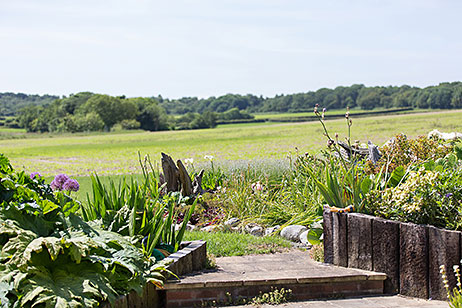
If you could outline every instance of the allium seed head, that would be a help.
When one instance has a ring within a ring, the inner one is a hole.
[[[38,172],[32,172],[30,175],[30,179],[34,179],[36,177],[42,177],[42,175]]]
[[[62,190],[63,188],[63,184],[70,178],[65,174],[58,174],[50,184],[52,189],[55,190]]]
[[[62,185],[62,189],[68,191],[75,191],[75,192],[79,190],[79,184],[77,180],[73,179],[69,179]]]

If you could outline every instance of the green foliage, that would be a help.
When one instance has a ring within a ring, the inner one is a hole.
[[[312,246],[309,251],[310,256],[314,261],[319,262],[324,262],[324,247],[323,243],[319,243]]]
[[[87,92],[83,92],[71,96],[67,98],[58,99],[46,106],[27,106],[20,111],[18,118],[19,125],[25,128],[29,132],[76,132],[110,130],[118,122],[123,129],[132,129],[141,128],[147,130],[164,130],[169,128],[169,119],[164,109],[158,105],[157,100],[146,98],[135,98],[115,97],[107,95],[95,94]]]
[[[445,144],[444,141],[435,139],[430,139],[425,136],[419,136],[416,138],[412,139],[403,134],[398,134],[389,142],[381,148],[382,156],[376,165],[374,165],[370,162],[367,163],[368,172],[372,173],[376,173],[385,166],[386,166],[385,172],[392,172],[400,167],[406,169],[409,165],[423,162],[429,159],[435,160],[441,158],[442,158],[452,151],[453,148],[451,144]]]
[[[30,106],[41,106],[49,104],[56,99],[58,99],[58,96],[48,95],[31,95],[20,93],[11,93],[7,92],[5,93],[0,93],[0,116],[12,116],[17,115],[19,110],[25,107]]]
[[[245,120],[254,119],[255,117],[243,111],[241,111],[237,108],[233,108],[231,109],[230,109],[225,112],[218,114],[218,119],[222,121],[242,120]]]
[[[213,157],[209,156],[211,157],[210,162],[210,168],[205,169],[204,176],[203,174],[202,181],[202,186],[204,189],[213,191],[222,186],[224,182],[227,177],[225,173],[219,166],[215,168],[213,161]],[[194,172],[193,175],[195,175]]]
[[[177,251],[180,244],[188,222],[194,210],[197,199],[185,214],[180,229],[175,232],[175,223],[177,219],[177,209],[186,207],[185,203],[187,199],[178,194],[169,194],[162,196],[159,185],[158,174],[147,156],[144,161],[139,160],[143,171],[143,178],[140,182],[132,178],[121,177],[117,184],[111,180],[108,185],[104,185],[96,174],[91,176],[92,186],[92,194],[87,196],[87,203],[82,206],[82,214],[85,221],[91,221],[100,220],[103,228],[127,236],[141,236],[145,253],[150,256],[154,248],[163,243],[171,245]]]
[[[340,147],[338,140],[338,133],[335,137],[335,140],[330,136],[324,121],[325,108],[320,114],[316,105],[314,111],[323,129],[324,133],[328,140],[327,144],[331,152],[326,154],[326,158],[322,161],[325,167],[324,172],[324,179],[320,174],[315,172],[309,163],[304,163],[303,166],[316,185],[327,204],[332,207],[345,208],[352,206],[356,211],[361,212],[366,194],[373,183],[371,179],[366,177],[366,175],[362,172],[363,168],[362,158],[352,151],[348,153],[343,153],[344,149]],[[351,137],[351,131],[352,121],[350,118],[349,108],[345,115],[348,134],[346,138],[348,147],[352,150]]]
[[[406,174],[402,176],[400,181],[396,181],[383,190],[373,190],[368,194],[367,201],[367,211],[375,215],[393,219],[421,224],[429,224],[449,229],[461,230],[462,224],[462,162],[458,160],[455,154],[449,154],[445,158],[434,161],[429,160],[422,164],[418,164],[410,166]]]
[[[139,122],[134,119],[125,119],[120,122],[120,124],[122,129],[128,130],[135,129],[139,129],[141,125],[140,122]]]
[[[6,157],[0,153],[0,298],[2,307],[95,307],[106,301],[112,302],[120,295],[134,290],[140,292],[146,283],[151,282],[160,286],[164,279],[162,272],[165,268],[153,259],[143,255],[141,244],[133,245],[134,239],[112,232],[100,229],[97,222],[88,224],[75,214],[79,207],[78,203],[62,192],[53,192],[41,177],[36,176],[32,179],[23,172],[14,172]]]
[[[462,82],[453,82],[451,83],[442,83],[437,86],[431,86],[424,88],[412,87],[407,85],[399,86],[387,86],[367,87],[361,84],[357,84],[349,86],[340,86],[333,89],[323,88],[309,92],[275,96],[270,98],[258,97],[254,95],[243,95],[228,94],[218,97],[199,99],[195,97],[189,97],[172,100],[159,98],[162,106],[172,114],[202,113],[206,111],[217,112],[226,112],[237,107],[238,111],[246,111],[251,113],[260,112],[297,112],[310,110],[315,104],[331,109],[339,109],[359,107],[366,110],[381,108],[397,108],[408,107],[415,108],[450,109],[462,107]]]
[[[461,281],[460,266],[458,265],[453,265],[454,273],[457,282],[457,286],[452,289],[454,290],[449,290],[449,283],[445,266],[441,264],[440,269],[440,271],[445,289],[446,288],[449,305],[450,308],[462,308],[462,286]]]
[[[208,128],[212,128],[216,126],[217,114],[209,112],[205,112],[203,115],[196,113],[188,113],[176,119],[176,124],[175,129],[195,129]]]
[[[267,304],[272,305],[279,305],[285,303],[289,301],[292,294],[292,290],[290,289],[286,289],[282,288],[280,289],[274,288],[272,287],[270,292],[266,293],[261,293],[256,297],[251,300],[250,299],[250,304],[255,305]]]
[[[140,128],[144,130],[153,131],[166,130],[170,128],[170,118],[168,117],[164,108],[160,106],[156,100],[151,98],[143,98],[135,98],[129,99],[135,103],[139,111],[136,117],[136,121],[140,122]]]
[[[226,216],[237,217],[242,220],[253,221],[269,226],[280,225],[284,226],[294,224],[310,225],[319,219],[321,208],[318,194],[313,183],[305,172],[299,172],[303,169],[298,159],[297,162],[282,169],[278,168],[271,172],[260,170],[258,166],[248,165],[242,169],[237,168],[225,174],[220,170],[218,178],[223,178],[223,182],[213,195],[206,200],[209,205],[223,210]],[[275,166],[267,166],[268,170]],[[212,181],[214,188],[216,182]]]

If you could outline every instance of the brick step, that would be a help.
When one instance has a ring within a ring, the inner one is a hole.
[[[347,276],[345,277],[329,277],[317,279],[297,279],[230,281],[197,283],[168,283],[165,287],[165,295],[166,307],[194,307],[209,306],[213,303],[223,304],[238,303],[242,299],[255,297],[262,293],[267,293],[271,291],[275,288],[280,289],[290,289],[292,292],[291,300],[298,301],[311,299],[332,298],[340,298],[364,295],[378,295],[383,294],[383,284],[384,278],[381,276]]]

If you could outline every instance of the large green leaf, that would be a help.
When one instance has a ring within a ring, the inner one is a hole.
[[[387,184],[389,184],[387,186],[391,187],[395,187],[400,184],[404,177],[406,173],[406,172],[403,166],[397,166],[399,167],[395,168],[391,174]]]
[[[363,194],[367,194],[372,188],[373,186],[373,182],[370,178],[366,177],[366,179],[365,177],[361,183],[361,191]]]
[[[30,273],[31,277],[22,285],[23,289],[24,295],[21,299],[21,305],[34,307],[37,306],[70,308],[71,307],[96,307],[100,302],[108,300],[113,302],[117,296],[117,292],[111,287],[110,280],[105,276],[100,274],[98,268],[89,264],[77,266],[70,264],[60,264],[60,266],[53,269],[37,268],[31,268]]]
[[[307,238],[310,244],[311,243],[312,245],[316,245],[321,243],[321,239],[320,241],[321,236],[323,233],[323,229],[319,228],[311,228],[308,233]]]

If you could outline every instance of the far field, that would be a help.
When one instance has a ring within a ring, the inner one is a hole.
[[[284,159],[290,153],[294,154],[296,147],[300,153],[318,150],[325,146],[326,141],[319,122],[285,124],[275,123],[262,123],[226,125],[213,129],[182,131],[114,133],[85,135],[47,136],[49,135],[29,136],[25,139],[0,140],[0,151],[8,156],[15,168],[30,171],[38,171],[47,176],[51,176],[63,172],[76,176],[85,176],[93,172],[100,174],[118,174],[139,173],[138,162],[138,151],[143,156],[148,153],[154,161],[158,161],[162,152],[168,153],[175,159],[194,158],[195,166],[208,163],[203,155],[213,155],[218,164],[226,161],[249,160]],[[434,129],[446,132],[458,131],[462,133],[462,110],[457,111],[431,112],[419,114],[392,115],[353,119],[352,140],[358,139],[362,142],[369,140],[376,144],[381,145],[397,133],[404,133],[412,137],[423,135]],[[342,139],[348,131],[344,119],[325,121],[332,135],[337,131]]]

